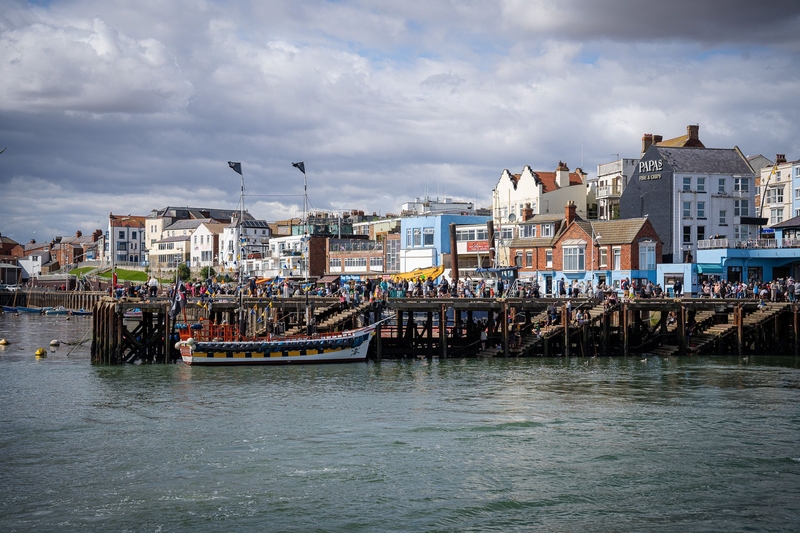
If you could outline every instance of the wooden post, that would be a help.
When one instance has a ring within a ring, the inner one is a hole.
[[[608,352],[610,341],[610,327],[611,313],[604,312],[602,316],[602,354],[605,358],[609,355]]]
[[[433,315],[431,311],[426,312],[427,319],[426,322],[427,351],[427,356],[429,359],[432,358],[433,352]]]
[[[509,357],[509,343],[508,310],[507,299],[502,302],[501,332],[502,331],[504,357]]]
[[[679,307],[677,315],[677,329],[679,349],[679,353],[682,355],[686,355],[687,349],[686,324],[686,319],[685,306],[681,303],[679,303]]]
[[[798,318],[798,306],[797,302],[792,302],[793,322],[793,327],[794,349],[794,354],[796,358],[800,354],[800,337],[798,334],[799,325]]]
[[[439,323],[439,329],[440,351],[440,358],[447,358],[447,310],[445,304],[440,304]]]
[[[381,363],[382,357],[382,344],[381,340],[382,330],[382,325],[380,322],[376,327],[375,338],[376,336],[376,361]]]
[[[567,315],[567,305],[563,303],[561,315],[563,331],[564,343],[564,356],[569,358],[570,352],[569,325],[569,318]]]
[[[734,311],[734,322],[736,326],[737,330],[737,340],[738,350],[739,356],[742,356],[744,351],[744,331],[743,308],[742,304],[737,304]]]
[[[622,320],[622,355],[628,358],[628,306],[627,302],[620,303],[620,317]]]

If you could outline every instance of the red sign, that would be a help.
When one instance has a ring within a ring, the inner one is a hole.
[[[467,252],[489,252],[489,245],[488,241],[467,241]]]

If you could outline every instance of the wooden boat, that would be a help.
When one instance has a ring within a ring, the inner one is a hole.
[[[377,323],[366,327],[339,333],[322,335],[272,336],[242,340],[235,340],[236,326],[224,325],[215,325],[206,320],[200,324],[180,330],[181,340],[178,345],[183,362],[192,365],[258,365],[366,362],[370,340],[375,333]]]
[[[4,313],[14,314],[18,314],[18,310],[17,307],[13,306],[2,306],[2,309]]]
[[[21,313],[42,314],[43,310],[42,308],[36,307],[27,307],[17,306],[17,310]]]
[[[91,311],[87,311],[83,309],[79,309],[81,310],[70,310],[69,314],[73,316],[92,316],[93,312]]]
[[[71,312],[70,311],[62,306],[57,307],[44,310],[44,314],[49,315],[67,315]]]

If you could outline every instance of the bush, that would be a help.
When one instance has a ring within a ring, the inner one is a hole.
[[[178,274],[179,278],[183,281],[188,281],[191,277],[191,272],[189,268],[185,263],[178,264]]]
[[[215,278],[216,274],[215,270],[211,267],[210,266],[206,266],[201,269],[200,273],[201,279],[205,280],[211,278]]]

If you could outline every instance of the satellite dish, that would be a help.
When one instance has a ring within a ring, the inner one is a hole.
[[[514,222],[516,219],[516,215],[514,213],[510,213],[512,214],[509,214],[508,219],[510,222]]]

